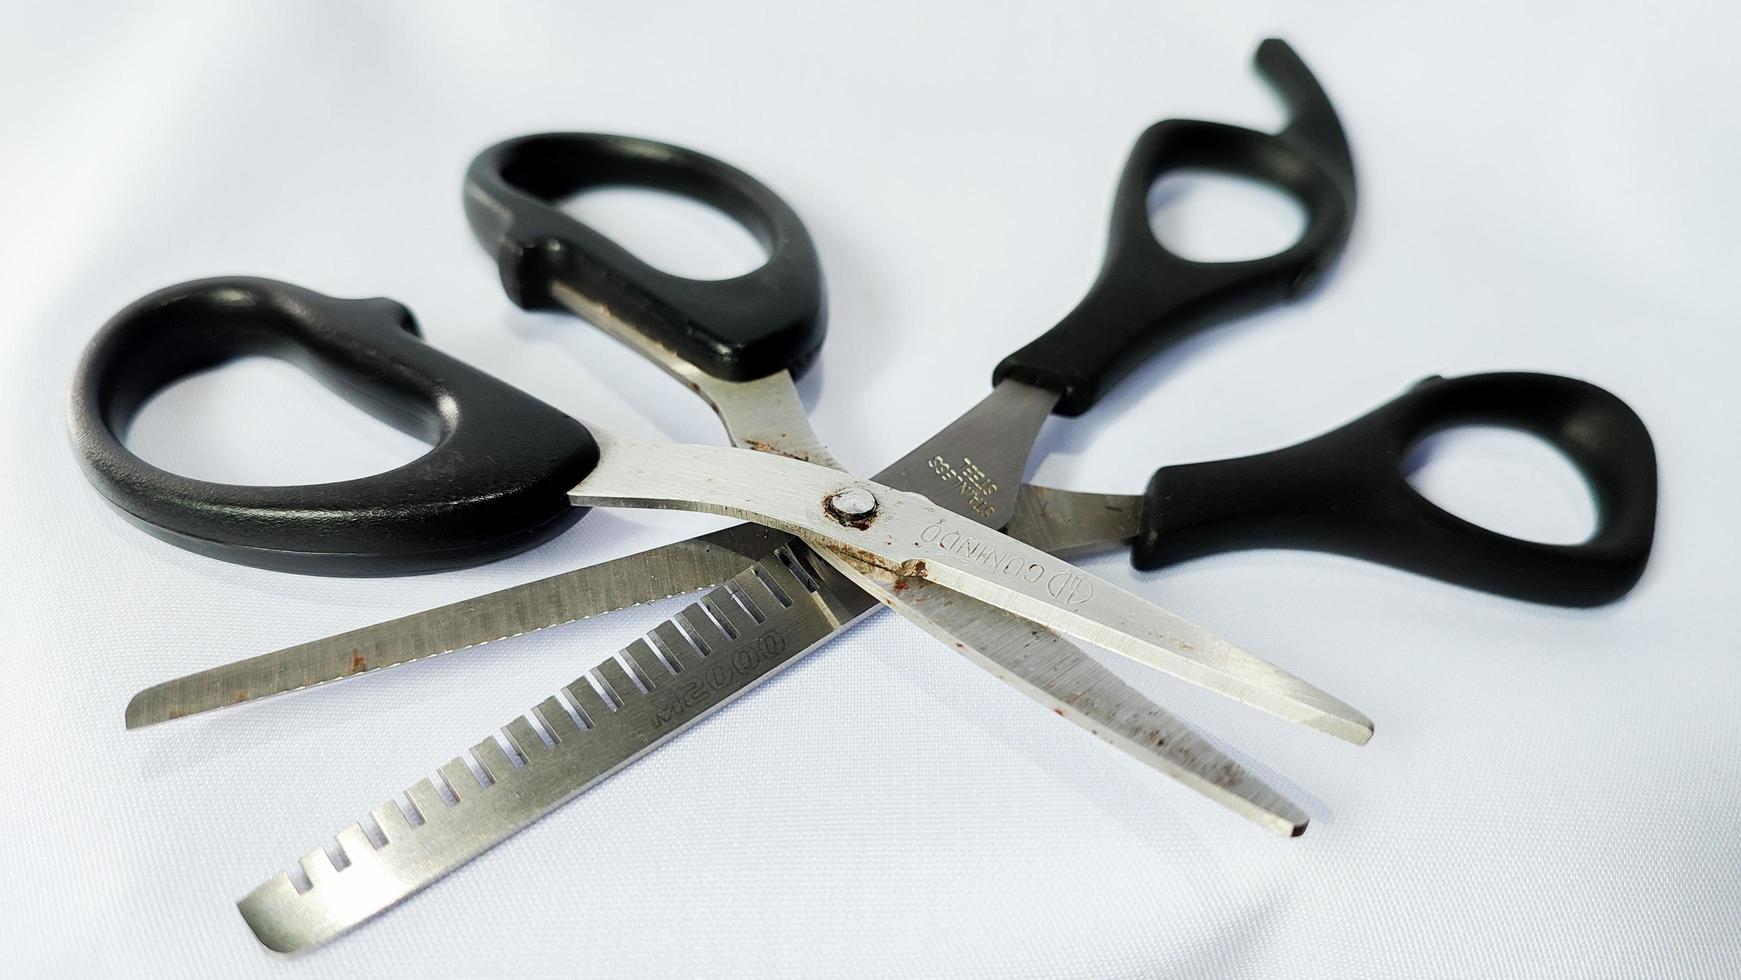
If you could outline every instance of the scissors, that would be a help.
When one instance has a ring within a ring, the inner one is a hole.
[[[1620,399],[1586,382],[1531,373],[1427,380],[1363,418],[1293,448],[1244,459],[1161,468],[1140,497],[1029,487],[1020,480],[1040,426],[1050,414],[1081,415],[1144,358],[1204,327],[1305,293],[1342,250],[1355,212],[1353,164],[1334,109],[1305,66],[1282,41],[1260,45],[1256,65],[1288,101],[1292,118],[1278,134],[1195,120],[1161,121],[1139,139],[1117,188],[1107,261],[1085,300],[1057,326],[999,364],[986,399],[869,482],[842,472],[809,425],[792,384],[823,342],[824,301],[817,255],[798,217],[767,187],[721,161],[671,144],[596,134],[548,134],[505,141],[479,155],[465,178],[466,214],[517,305],[573,311],[652,359],[713,405],[736,449],[627,442],[604,436],[421,343],[407,310],[388,300],[340,301],[284,284],[252,279],[207,280],[162,290],[124,310],[94,340],[74,386],[73,431],[91,478],[122,514],[169,541],[227,559],[295,571],[352,574],[414,573],[485,561],[531,547],[574,523],[577,505],[701,509],[757,522],[187,676],[142,691],[126,709],[131,728],[343,678],[711,585],[713,591],[408,791],[408,807],[389,801],[238,903],[265,945],[288,952],[323,943],[408,897],[776,673],[880,605],[890,606],[1059,715],[1242,815],[1287,834],[1304,830],[1305,813],[1059,635],[1090,641],[1263,709],[1359,744],[1372,734],[1365,716],[1280,670],[1056,558],[1055,554],[1128,543],[1140,569],[1234,548],[1297,547],[1343,552],[1504,595],[1591,606],[1623,595],[1643,571],[1655,525],[1655,454],[1643,424]],[[244,351],[298,358],[341,392],[435,443],[430,455],[386,475],[313,487],[242,488],[201,483],[154,470],[121,445],[126,422],[153,390]],[[1468,423],[1519,426],[1560,447],[1589,480],[1599,508],[1597,531],[1578,546],[1519,541],[1466,523],[1419,497],[1399,471],[1405,451],[1431,431]],[[607,183],[686,193],[720,208],[757,234],[770,254],[764,267],[737,279],[701,283],[657,271],[556,207],[555,200]],[[1172,255],[1150,232],[1145,195],[1160,175],[1190,166],[1277,184],[1306,205],[1307,227],[1295,245],[1266,259],[1196,263]]]

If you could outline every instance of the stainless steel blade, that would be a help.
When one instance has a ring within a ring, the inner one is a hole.
[[[755,524],[746,524],[489,594],[197,672],[144,689],[129,702],[125,715],[126,727],[132,729],[350,677],[715,585],[770,554],[790,536]]]
[[[1259,824],[1293,837],[1303,832],[1309,820],[1304,812],[1220,751],[1195,730],[1160,708],[1105,668],[1050,630],[1037,629],[996,609],[923,580],[908,580],[903,596],[922,616],[914,620],[987,670],[1057,714],[1133,757]]]
[[[1306,822],[1302,812],[1055,633],[958,593],[790,539],[791,550],[754,568],[649,634],[652,646],[639,642],[624,652],[656,699],[668,677],[648,670],[654,660],[681,670],[693,655],[707,662],[714,654],[691,646],[690,638],[703,639],[704,625],[692,620],[698,609],[711,607],[722,624],[733,613],[735,594],[795,596],[776,565],[800,569],[801,587],[829,612],[809,629],[793,629],[786,639],[803,647],[710,700],[635,716],[628,697],[606,721],[626,726],[613,736],[600,725],[577,738],[573,721],[551,740],[553,754],[569,750],[565,764],[537,768],[528,779],[511,774],[535,769],[526,719],[503,730],[518,751],[509,759],[493,738],[474,748],[472,755],[491,783],[478,791],[463,759],[443,767],[444,779],[460,786],[459,803],[449,808],[426,781],[410,791],[421,809],[438,814],[437,832],[393,853],[401,843],[420,839],[393,803],[376,811],[382,845],[356,825],[338,835],[346,867],[336,871],[324,848],[304,857],[301,868],[312,886],[305,892],[282,874],[240,902],[244,918],[269,947],[294,950],[323,942],[422,888],[742,693],[875,607],[874,594],[1029,696],[1138,759],[1268,827],[1297,834]],[[1019,507],[1015,489],[1035,435],[1056,400],[1050,393],[1013,384],[997,389],[979,406],[878,478],[889,483],[920,485],[938,495],[946,510],[973,513],[995,528]],[[704,377],[602,311],[580,310],[660,363],[714,405],[736,444],[826,465],[834,463],[808,425],[786,375],[742,385]],[[532,713],[554,737],[564,704],[553,697]],[[623,671],[611,660],[596,670],[600,684],[615,685]],[[575,701],[591,691],[591,684],[579,682],[569,693]],[[557,297],[578,309],[584,300],[560,290]],[[505,590],[493,599],[510,603],[517,590]],[[856,589],[831,564],[846,565]],[[601,730],[607,738],[586,741]]]
[[[451,793],[442,793],[427,778],[406,791],[414,815],[390,800],[372,811],[369,828],[355,823],[336,836],[344,867],[337,867],[322,846],[300,859],[301,882],[281,872],[242,899],[237,907],[259,941],[275,951],[294,952],[324,943],[405,899],[676,735],[798,659],[874,605],[865,599],[855,612],[836,597],[863,595],[819,562],[805,567],[800,556],[783,550],[748,569],[522,716],[468,752],[488,781],[482,783],[462,757],[438,770]]]
[[[826,550],[819,554],[794,537],[790,546],[655,630],[624,653],[656,700],[667,679],[649,668],[652,661],[693,669],[692,656],[710,662],[703,609],[714,609],[713,621],[728,623],[738,608],[734,596],[808,595],[762,623],[764,632],[788,615],[793,621],[783,649],[763,671],[734,669],[753,660],[757,644],[740,644],[730,675],[707,672],[703,679],[731,678],[712,698],[681,698],[664,712],[624,696],[621,707],[580,736],[572,720],[563,728],[563,704],[553,697],[533,713],[552,736],[548,759],[527,736],[536,734],[523,719],[503,730],[517,749],[518,767],[492,738],[474,748],[473,758],[493,782],[479,790],[462,759],[443,767],[444,779],[459,784],[458,803],[449,808],[427,782],[414,787],[408,797],[435,818],[414,829],[394,803],[375,811],[376,836],[355,825],[337,836],[347,866],[337,871],[323,847],[301,860],[307,891],[280,874],[238,904],[260,941],[275,949],[294,950],[320,944],[399,902],[650,750],[877,607],[873,595],[903,611],[916,611],[921,625],[1033,699],[1137,759],[1264,825],[1291,834],[1304,829],[1304,814],[1178,721],[1051,631],[920,579],[899,579],[883,568],[854,569],[857,589],[829,565],[842,559]],[[733,427],[733,408],[741,402],[735,389],[711,398],[738,442],[798,459],[828,460],[790,397]],[[594,671],[600,683],[620,689],[618,668],[613,660]],[[950,510],[975,509],[972,493],[944,498]],[[1026,455],[1022,446],[999,465],[1018,475]],[[577,682],[568,695],[576,701],[590,693],[591,682]],[[928,444],[946,450],[953,426]],[[1011,503],[1000,495],[990,504],[993,514]],[[767,433],[767,440],[737,437],[751,431]],[[493,600],[508,603],[517,590],[506,590]],[[828,614],[812,617],[801,612],[816,605]],[[782,575],[787,564],[800,575]]]
[[[369,830],[356,823],[335,836],[345,867],[335,866],[326,847],[316,847],[299,861],[300,881],[280,872],[237,903],[242,915],[261,943],[279,952],[297,952],[326,942],[401,902],[662,744],[794,662],[878,606],[866,592],[843,579],[800,542],[793,550],[780,549],[621,651],[509,726],[470,749],[470,757],[491,781],[482,785],[463,759],[456,758],[440,769],[451,795],[424,780],[406,791],[415,817],[390,800],[373,811]],[[918,579],[902,588],[938,634],[1029,697],[1135,758],[1272,830],[1297,835],[1306,825],[1306,815],[1194,732],[1049,630],[1034,628],[998,610]]]
[[[878,475],[878,481],[926,496],[942,504],[957,498],[966,508],[950,507],[994,528],[1003,528],[1016,502],[1018,486],[1039,431],[1059,399],[1059,394],[1014,380],[1005,380],[980,402],[961,417]],[[964,455],[964,447],[971,447],[972,457]]]
[[[725,447],[621,441],[595,433],[602,449],[599,465],[568,494],[576,505],[662,508],[714,513],[776,526],[847,558],[899,575],[923,578],[1026,619],[1095,644],[1277,716],[1361,745],[1372,736],[1372,723],[1361,712],[1217,636],[1061,560],[936,505],[924,497],[855,478],[834,469],[784,457]],[[838,503],[847,492],[869,495],[874,509],[858,519],[841,515]],[[885,584],[875,587],[891,605],[898,594]]]
[[[1089,493],[1026,485],[1020,486],[1006,534],[1060,557],[1129,543],[1139,532],[1144,497],[1139,496]]]

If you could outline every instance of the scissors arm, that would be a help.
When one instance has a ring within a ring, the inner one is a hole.
[[[899,595],[903,578],[925,579],[1034,623],[1056,629],[1277,716],[1361,745],[1371,737],[1372,724],[1362,713],[1225,640],[1065,562],[932,503],[923,496],[858,479],[840,471],[781,456],[725,447],[621,441],[594,431],[602,451],[597,466],[568,493],[575,505],[690,510],[756,521],[798,535],[819,548],[837,569],[878,594]],[[870,508],[855,515],[841,514],[834,501],[849,491],[870,497]],[[922,623],[925,617],[899,601],[885,600],[905,616]]]

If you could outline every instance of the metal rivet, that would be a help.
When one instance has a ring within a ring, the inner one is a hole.
[[[830,516],[844,525],[860,527],[867,525],[874,516],[878,506],[877,498],[867,489],[859,486],[853,486],[838,491],[825,498],[824,505]]]

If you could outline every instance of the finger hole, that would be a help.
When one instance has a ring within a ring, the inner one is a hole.
[[[429,451],[430,445],[383,422],[332,393],[304,371],[278,358],[252,355],[178,380],[147,399],[128,428],[123,444],[137,456],[160,469],[194,479],[249,486],[289,486],[332,482],[371,476],[411,462]]]
[[[1307,212],[1302,202],[1291,192],[1263,181],[1201,169],[1182,169],[1163,174],[1150,186],[1147,201],[1151,232],[1166,249],[1183,259],[1199,262],[1229,262],[1255,260],[1283,252],[1301,239],[1307,227]]]
[[[747,227],[723,211],[699,199],[680,194],[638,187],[608,186],[585,191],[561,202],[560,210],[606,236],[653,267],[670,274],[696,280],[719,280],[740,277],[764,265],[770,257],[767,248]]]
[[[1410,485],[1432,503],[1463,519],[1507,536],[1547,544],[1579,544],[1593,536],[1596,526],[1596,505],[1589,485],[1572,461],[1551,443],[1518,430],[1492,426],[1458,426],[1430,435],[1417,442],[1404,457],[1403,472]]]

